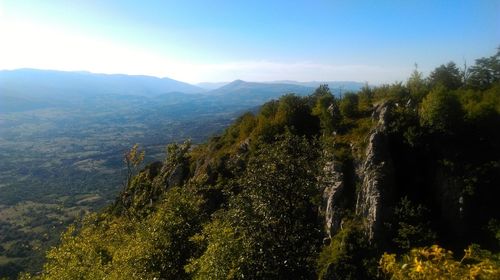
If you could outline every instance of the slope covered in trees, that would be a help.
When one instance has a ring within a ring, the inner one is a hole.
[[[373,88],[365,87],[357,94],[346,94],[341,98],[334,97],[326,86],[321,86],[310,96],[287,95],[263,105],[257,114],[247,113],[238,118],[223,134],[195,147],[188,142],[170,145],[164,162],[149,163],[132,178],[114,204],[101,213],[90,215],[63,235],[61,245],[49,251],[43,272],[39,275],[22,275],[27,279],[302,279],[497,279],[500,275],[500,209],[498,199],[500,192],[500,52],[491,57],[481,59],[465,73],[452,63],[438,67],[426,79],[416,69],[407,82]]]
[[[164,153],[164,144],[179,141],[188,137],[195,143],[203,142],[216,133],[221,133],[237,116],[287,92],[305,96],[315,89],[309,86],[283,83],[253,83],[237,81],[221,89],[206,91],[173,80],[144,76],[112,75],[77,72],[20,69],[9,71],[0,71],[0,155],[2,159],[0,166],[0,275],[16,275],[21,271],[35,272],[41,270],[46,250],[57,243],[60,235],[69,224],[89,211],[96,211],[112,202],[119,192],[124,171],[121,156],[122,152],[137,142],[147,152],[146,161],[162,160]],[[340,82],[335,84],[336,89],[345,85],[355,89],[359,88],[359,83]]]

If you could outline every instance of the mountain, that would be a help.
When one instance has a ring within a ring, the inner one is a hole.
[[[290,86],[235,81],[208,95],[159,95],[154,97],[103,95],[79,108],[42,110],[0,114],[0,152],[2,159],[0,176],[0,276],[13,276],[22,269],[35,274],[21,279],[129,279],[370,279],[500,279],[499,239],[500,235],[500,159],[500,94],[500,76],[489,67],[500,64],[498,54],[485,63],[483,58],[471,71],[471,78],[458,85],[444,83],[451,79],[461,81],[459,69],[439,67],[427,79],[415,74],[409,86],[400,84],[386,85],[335,98],[327,88],[318,88],[313,95],[285,95],[279,98],[271,97]],[[109,205],[97,213],[91,213],[66,231],[59,244],[55,243],[58,233],[76,217],[95,209],[98,200]],[[278,99],[255,107],[248,107],[260,98]],[[53,244],[42,270],[40,254]],[[257,98],[245,102],[241,95]]]
[[[201,83],[196,86],[167,78],[159,78],[147,76],[116,74],[98,74],[87,72],[71,72],[48,70],[26,69],[0,71],[0,112],[12,112],[55,107],[81,107],[90,102],[98,96],[115,96],[118,100],[126,96],[140,96],[154,99],[161,104],[176,104],[192,102],[197,102],[202,106],[209,104],[216,106],[256,106],[287,93],[294,93],[300,95],[310,94],[318,85],[328,83],[333,93],[337,95],[341,92],[359,90],[364,84],[356,82],[300,82],[290,81],[268,82],[249,82],[238,80],[228,83]]]
[[[228,84],[230,83],[228,82],[200,82],[202,83],[197,83],[196,86],[200,87],[207,90],[213,90],[219,88]]]
[[[212,96],[228,96],[235,97],[233,96],[244,97],[256,97],[256,96],[268,98],[275,98],[287,93],[294,93],[300,95],[305,95],[311,93],[314,89],[313,87],[309,87],[300,85],[296,85],[283,83],[270,83],[248,82],[241,80],[236,80],[232,82],[221,87],[205,93]]]
[[[0,153],[2,160],[0,167],[0,278],[6,273],[23,269],[35,271],[40,269],[43,251],[56,243],[62,230],[76,218],[88,211],[95,211],[112,201],[122,187],[123,179],[123,151],[137,143],[147,151],[146,156],[149,161],[161,159],[167,144],[189,138],[195,143],[201,143],[214,134],[219,133],[245,111],[257,111],[263,103],[295,89],[302,94],[313,90],[296,86],[264,85],[257,83],[249,83],[227,86],[225,90],[207,94],[196,94],[198,88],[175,81],[144,76],[115,75],[24,69],[0,72]]]
[[[318,81],[306,82],[299,82],[287,80],[271,82],[249,82],[241,80],[236,80],[217,88],[204,93],[207,95],[214,96],[224,96],[230,98],[259,98],[263,101],[278,97],[287,93],[294,93],[300,95],[306,95],[312,93],[314,89],[323,84],[328,84],[333,94],[337,96],[348,91],[353,92],[357,92],[365,85],[364,83],[348,81],[338,81],[322,82]]]
[[[300,82],[289,80],[283,80],[281,81],[274,81],[268,83],[273,83],[290,84],[316,88],[323,84],[327,84],[332,91],[332,92],[337,93],[341,91],[343,92],[350,91],[356,92],[360,90],[365,84],[360,82],[350,81],[316,81],[304,82]]]
[[[290,80],[277,80],[279,81],[264,82],[260,82],[260,84],[272,84],[291,85],[306,86],[304,87],[316,88],[323,84],[327,84],[334,93],[350,91],[356,92],[360,90],[365,84],[360,82],[350,81],[317,81],[301,82]],[[229,82],[202,82],[195,85],[208,90],[215,90],[231,83]]]
[[[195,147],[188,141],[167,146],[167,153],[161,161],[148,162],[135,170],[130,169],[124,189],[104,211],[90,215],[77,226],[69,228],[58,246],[50,251],[44,269],[35,279],[111,278],[116,279],[310,279],[500,279],[500,256],[498,248],[500,234],[500,158],[500,134],[498,127],[500,116],[500,77],[484,89],[472,87],[455,91],[442,85],[443,77],[437,77],[438,86],[427,88],[425,79],[415,81],[425,88],[419,97],[400,84],[388,85],[335,99],[329,90],[322,89],[310,96],[286,95],[262,105],[257,113],[244,113],[220,134]],[[263,85],[236,81],[220,89],[215,97],[231,97]],[[140,149],[133,148],[126,154],[131,162],[141,162]]]
[[[112,74],[99,74],[87,72],[73,72],[49,70],[27,69],[19,69],[17,70],[4,70],[0,71],[0,87],[4,93],[9,93],[13,90],[25,93],[31,93],[36,96],[45,95],[59,95],[63,96],[86,95],[108,94],[129,95],[152,96],[168,92],[199,93],[205,90],[193,85],[168,78],[159,78],[150,76],[136,75]]]

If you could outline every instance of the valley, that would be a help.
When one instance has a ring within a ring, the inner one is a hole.
[[[254,111],[263,103],[287,92],[294,92],[304,95],[309,94],[314,89],[300,85],[252,83],[236,81],[210,91],[199,89],[200,93],[175,91],[195,88],[182,84],[180,88],[168,85],[158,86],[162,79],[119,75],[119,84],[114,84],[117,76],[83,73],[34,70],[18,70],[18,72],[0,71],[0,109],[0,274],[11,274],[27,268],[32,272],[39,270],[46,250],[57,243],[60,232],[68,225],[90,211],[95,211],[111,203],[122,188],[125,176],[123,153],[136,143],[146,151],[146,162],[164,159],[167,144],[190,139],[195,145],[223,131],[236,117],[249,110]],[[126,90],[126,84],[136,91]]]

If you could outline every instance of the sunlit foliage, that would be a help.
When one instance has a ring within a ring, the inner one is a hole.
[[[236,279],[394,279],[499,279],[499,256],[475,245],[468,247],[462,259],[456,259],[451,252],[435,244],[461,248],[475,241],[494,253],[499,243],[488,236],[488,229],[499,235],[497,204],[500,162],[495,154],[500,150],[498,128],[500,112],[499,83],[491,75],[495,76],[495,57],[479,62],[472,77],[487,68],[488,76],[480,83],[466,81],[455,64],[441,65],[426,80],[416,68],[406,84],[400,82],[378,87],[365,86],[360,92],[335,96],[326,85],[320,86],[311,96],[305,97],[289,94],[265,104],[256,112],[243,114],[222,135],[214,137],[207,143],[193,147],[189,142],[168,145],[166,161],[148,164],[141,172],[136,170],[143,158],[136,145],[128,154],[128,165],[134,176],[129,176],[126,188],[114,206],[99,214],[92,214],[64,234],[60,245],[49,252],[44,270],[40,276],[22,276],[46,279]],[[380,226],[386,235],[371,241],[366,234],[365,217],[354,214],[362,179],[368,144],[382,145],[369,137],[381,127],[378,123],[383,122],[388,154],[392,161],[394,185],[386,202],[388,219]],[[323,232],[324,222],[323,173],[326,161],[335,162],[334,179],[342,184],[343,199],[339,231],[327,235]],[[460,234],[447,227],[451,223],[474,226],[474,230],[464,229]],[[375,117],[381,107],[391,111],[380,121]],[[445,217],[446,207],[456,207],[451,217]],[[447,239],[465,235],[469,240]]]
[[[429,247],[412,249],[409,253],[399,257],[393,254],[389,254],[385,253],[380,260],[380,270],[387,279],[392,279],[396,280],[403,279],[434,279],[438,280],[443,279],[500,279],[500,256],[481,249],[475,245],[469,246],[460,260],[454,259],[452,252],[436,245]]]

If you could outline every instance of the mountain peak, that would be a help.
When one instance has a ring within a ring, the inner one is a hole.
[[[248,83],[240,79],[237,79],[228,84],[231,85],[237,85],[246,83]]]

